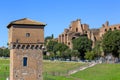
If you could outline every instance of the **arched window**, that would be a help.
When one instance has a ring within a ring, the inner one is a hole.
[[[34,45],[31,45],[31,49],[35,48],[34,47]]]
[[[107,30],[108,29],[105,29],[105,33]]]
[[[78,28],[76,28],[76,32],[78,32]]]
[[[37,45],[36,44],[35,49],[38,49],[39,46]]]
[[[70,42],[67,44],[70,45]]]
[[[25,47],[25,45],[22,45],[22,49],[26,48]]]
[[[27,44],[26,49],[29,49],[30,45],[28,45]]]
[[[112,30],[110,27],[109,30]]]
[[[116,27],[114,27],[114,30],[116,30]]]
[[[120,25],[119,28],[120,30]]]

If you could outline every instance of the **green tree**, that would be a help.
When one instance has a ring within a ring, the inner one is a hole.
[[[57,43],[58,45],[58,42],[50,40],[46,46],[47,50],[47,51],[51,52],[49,51],[54,51],[54,47]]]
[[[84,54],[86,54],[85,57],[86,59],[91,60],[95,59],[99,59],[102,55],[101,53],[103,52],[101,44],[101,41],[97,41],[95,44],[94,49],[93,47],[92,51],[88,51]]]
[[[68,50],[68,46],[62,43],[59,43],[55,44],[53,48],[54,48],[54,52],[60,51],[61,53],[65,51],[67,48]]]
[[[62,53],[62,57],[66,59],[71,59],[72,50],[68,48],[69,49],[67,49]]]
[[[78,50],[72,50],[71,52],[71,56],[74,57],[78,57],[79,55],[79,54]]]
[[[82,60],[84,60],[85,53],[86,51],[90,51],[92,48],[92,41],[85,36],[80,36],[79,38],[75,39],[72,41],[73,45],[73,49],[78,50],[80,54],[79,57],[81,57]]]
[[[10,50],[7,48],[3,49],[0,49],[0,57],[9,57],[10,55]]]
[[[91,60],[95,59],[95,55],[97,55],[92,51],[87,51],[85,57],[86,59]]]
[[[52,36],[48,36],[46,37],[45,38],[45,43],[48,39],[49,40],[53,39]]]
[[[102,45],[103,49],[106,54],[106,55],[110,53],[113,53],[111,54],[115,57],[118,57],[120,53],[120,31],[116,30],[114,31],[108,31],[108,32],[104,34],[102,41]]]
[[[101,41],[97,41],[95,44],[94,48],[92,50],[94,54],[94,57],[98,58],[102,56],[102,54],[103,50],[101,45]]]

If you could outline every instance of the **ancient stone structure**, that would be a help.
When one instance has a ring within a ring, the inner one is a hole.
[[[58,42],[63,43],[67,45],[71,48],[72,48],[72,39],[74,39],[80,36],[80,35],[87,34],[88,29],[89,31],[89,26],[86,24],[81,24],[80,19],[76,19],[78,20],[71,22],[70,27],[69,25],[69,29],[65,29],[63,33],[59,35],[58,40]]]
[[[42,49],[44,42],[44,28],[45,24],[40,22],[35,21],[25,18],[23,19],[17,20],[10,23],[7,27],[9,30],[9,40],[8,42],[10,50],[10,80],[43,80],[42,77]]]
[[[116,30],[120,30],[120,24],[111,25],[110,26],[108,21],[107,20],[106,23],[102,25],[102,27],[100,29],[100,35],[98,36],[102,37],[107,31],[112,30],[110,31]]]
[[[109,30],[120,30],[120,24],[114,25],[109,26],[109,22],[108,21],[104,24],[102,26],[100,29],[89,29],[89,25],[87,24],[81,24],[81,20],[80,19],[76,19],[78,20],[71,22],[70,27],[69,25],[69,29],[65,29],[63,33],[59,35],[58,40],[58,42],[66,44],[68,46],[70,47],[68,48],[72,48],[72,40],[79,37],[83,35],[85,35],[90,39],[92,40],[93,44],[92,48],[93,47],[94,47],[96,41],[101,39],[101,38],[104,34],[105,33]]]
[[[69,29],[65,29],[63,33],[59,35],[58,40],[58,42],[66,44],[68,46],[70,47],[68,48],[72,48],[72,40],[79,37],[83,35],[85,35],[90,39],[94,42],[93,43],[99,38],[97,37],[99,34],[99,30],[98,29],[94,29],[90,30],[89,27],[89,25],[87,24],[81,24],[81,20],[80,19],[76,19],[78,20],[71,22],[71,26],[70,24]],[[94,47],[94,44],[93,45]]]

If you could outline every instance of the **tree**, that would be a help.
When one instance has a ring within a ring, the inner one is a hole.
[[[92,51],[87,51],[85,57],[86,59],[91,60],[95,59],[95,53]]]
[[[57,43],[58,45],[58,42],[50,40],[46,46],[47,50],[47,51],[51,52],[49,51],[54,51],[54,47]]]
[[[46,46],[49,42],[50,41],[54,39],[54,35],[53,34],[50,36],[45,37],[45,44]]]
[[[116,30],[114,31],[108,31],[108,32],[104,34],[102,41],[102,45],[103,49],[106,54],[106,55],[110,53],[113,53],[111,54],[115,57],[118,57],[120,53],[120,31]]]
[[[62,54],[61,56],[65,59],[71,59],[72,50],[70,49],[66,49]]]
[[[78,50],[72,50],[71,52],[71,56],[74,57],[78,57],[79,55],[79,54]]]
[[[73,45],[73,49],[78,50],[80,54],[79,57],[81,57],[82,60],[84,60],[85,53],[86,51],[90,51],[92,48],[92,41],[85,36],[80,36],[79,38],[75,39],[72,41]]]
[[[49,40],[53,39],[52,36],[48,36],[46,37],[45,38],[45,43],[48,39]]]
[[[9,57],[10,55],[10,50],[8,48],[2,49],[0,47],[0,57]]]
[[[67,48],[68,50],[68,46],[62,43],[57,43],[54,47],[54,52],[61,51],[59,52],[64,52]]]
[[[92,50],[94,54],[94,57],[99,58],[101,55],[102,57],[102,54],[103,50],[101,45],[101,41],[97,41],[95,44],[94,48]]]

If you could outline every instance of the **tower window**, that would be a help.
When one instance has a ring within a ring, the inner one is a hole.
[[[23,57],[23,66],[27,66],[27,57]]]
[[[76,32],[78,32],[78,28],[76,28]]]
[[[105,29],[105,33],[107,30],[108,29]]]
[[[26,33],[26,37],[30,37],[30,33]]]
[[[110,27],[109,30],[112,30]]]

